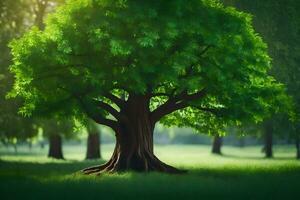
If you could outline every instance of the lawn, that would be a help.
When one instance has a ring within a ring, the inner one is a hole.
[[[57,161],[46,158],[46,149],[41,151],[37,147],[31,151],[22,147],[17,155],[11,150],[0,148],[0,196],[2,200],[15,199],[85,199],[152,199],[201,199],[205,200],[220,199],[300,199],[300,161],[294,160],[294,149],[290,147],[275,147],[276,158],[270,160],[264,159],[260,147],[237,148],[233,147],[223,147],[224,156],[218,156],[210,155],[210,146],[192,145],[178,145],[156,146],[156,153],[160,159],[175,166],[189,170],[188,174],[180,175],[171,175],[156,173],[145,174],[129,172],[128,173],[97,176],[85,176],[74,173],[85,167],[103,162],[108,159],[112,150],[112,145],[102,145],[103,160],[95,161],[83,161],[84,155],[84,147],[65,146],[64,150],[67,161]]]

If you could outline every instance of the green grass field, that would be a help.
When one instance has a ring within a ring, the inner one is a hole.
[[[64,148],[66,161],[57,161],[46,158],[46,150],[34,149],[30,151],[26,148],[20,149],[17,155],[11,150],[0,148],[0,196],[2,200],[17,199],[41,199],[84,199],[147,199],[151,200],[160,199],[201,199],[205,200],[218,199],[282,199],[300,199],[300,161],[294,160],[294,149],[290,147],[275,147],[275,159],[268,160],[263,158],[260,147],[249,147],[245,148],[223,147],[224,156],[218,156],[210,155],[210,146],[188,145],[156,146],[156,153],[160,159],[175,166],[189,170],[188,174],[180,175],[171,175],[156,173],[145,174],[129,172],[128,173],[96,176],[85,176],[74,173],[82,168],[100,163],[109,158],[113,145],[102,145],[103,160],[95,161],[83,161],[85,148],[68,146]]]

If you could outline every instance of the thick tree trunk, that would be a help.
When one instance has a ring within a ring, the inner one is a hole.
[[[49,148],[48,157],[54,158],[57,159],[64,159],[62,151],[62,139],[60,135],[53,135],[49,137]]]
[[[267,122],[265,125],[265,142],[264,147],[265,157],[268,158],[272,158],[273,156],[273,129],[272,124]]]
[[[222,136],[216,135],[215,135],[213,139],[212,149],[212,153],[215,154],[221,155],[222,154],[221,150],[222,144],[222,140],[223,140]]]
[[[87,146],[86,159],[99,159],[101,158],[100,147],[100,140],[99,133],[89,133],[88,136],[87,142]]]
[[[131,170],[133,171],[144,172],[154,171],[172,173],[181,173],[182,171],[168,165],[159,160],[153,153],[153,139],[154,123],[150,120],[149,99],[147,99],[143,96],[132,96],[128,99],[128,103],[122,112],[126,115],[126,119],[124,119],[120,122],[118,131],[116,129],[116,145],[112,157],[106,164],[89,168],[82,170],[86,174],[92,174],[94,173],[99,174],[103,172],[119,172]]]
[[[296,152],[297,150],[296,157],[298,159],[300,159],[300,139],[298,136],[296,139]]]

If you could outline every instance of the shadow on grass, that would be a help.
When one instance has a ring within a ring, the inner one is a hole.
[[[15,162],[1,161],[0,159],[0,175],[2,176],[6,174],[8,171],[10,174],[21,175],[38,176],[42,176],[47,175],[45,176],[53,175],[57,176],[64,175],[73,174],[87,167],[88,167],[105,163],[105,161],[101,159],[102,160],[87,160],[83,161],[65,160],[66,161],[61,160],[58,162],[39,163],[33,162]]]
[[[89,166],[99,164],[104,162],[102,159],[97,161],[84,161],[82,162],[70,161],[55,163],[12,162],[0,161],[0,195],[1,199],[71,199],[147,199],[208,199],[298,199],[300,184],[300,166],[296,164],[270,167],[258,166],[214,166],[210,167],[200,166],[183,175],[172,175],[156,173],[148,173],[150,174],[127,172],[129,173],[95,176],[74,175],[74,172]]]
[[[227,154],[224,154],[220,155],[213,155],[216,156],[227,158],[232,158],[242,160],[270,160],[276,161],[276,160],[280,161],[281,160],[297,160],[296,157],[291,157],[293,156],[287,157],[279,157],[267,158],[263,156],[245,156],[237,155]]]

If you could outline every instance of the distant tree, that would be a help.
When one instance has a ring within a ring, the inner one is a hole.
[[[18,0],[13,1],[9,0],[2,0],[0,3],[0,140],[4,143],[9,144],[13,144],[16,149],[18,141],[25,141],[33,138],[37,134],[37,130],[35,127],[33,119],[29,118],[25,119],[16,112],[18,112],[18,108],[21,104],[20,98],[13,100],[7,100],[5,97],[8,91],[11,90],[13,82],[13,76],[9,72],[8,68],[11,63],[11,59],[10,50],[8,46],[9,41],[16,37],[20,36],[27,28],[26,24],[26,20],[29,16],[27,12],[29,6],[26,1]]]
[[[14,60],[11,70],[16,77],[15,86],[10,96],[21,97],[26,101],[20,112],[28,115],[33,114],[71,116],[82,118],[89,117],[98,123],[112,128],[116,134],[116,146],[111,159],[105,165],[84,169],[86,174],[127,170],[144,171],[156,171],[176,173],[181,171],[160,161],[153,153],[153,131],[156,123],[160,121],[165,124],[192,127],[196,129],[203,127],[227,123],[239,123],[245,120],[259,121],[274,112],[287,107],[289,99],[285,94],[283,85],[276,82],[267,72],[270,68],[270,61],[265,44],[252,28],[250,15],[225,7],[213,0],[137,1],[133,0],[123,1],[106,0],[108,1],[75,0],[69,2],[48,18],[44,32],[34,28],[20,39],[11,43]]]
[[[210,151],[214,154],[216,154],[221,155],[222,153],[221,149],[223,141],[223,137],[224,136],[217,135],[213,136],[212,150]]]
[[[32,139],[37,135],[38,131],[36,121],[32,118],[25,118],[18,114],[18,107],[22,104],[22,100],[20,98],[13,100],[7,100],[5,97],[9,90],[11,90],[13,83],[13,77],[11,73],[9,73],[9,66],[12,62],[11,61],[10,49],[8,47],[8,43],[14,38],[18,37],[27,30],[34,24],[43,29],[42,22],[42,18],[46,16],[46,14],[53,10],[55,6],[63,2],[63,0],[13,0],[15,1],[7,0],[2,0],[0,3],[0,56],[0,127],[0,137],[2,142],[7,143],[11,143],[15,145],[18,141],[27,141],[31,144]]]
[[[74,136],[73,128],[73,124],[72,121],[68,120],[61,120],[59,121],[55,119],[51,119],[53,120],[42,120],[39,122],[39,126],[43,129],[43,137],[48,138],[49,144],[49,146],[48,157],[58,159],[64,159],[62,146],[63,138],[69,138]]]
[[[264,149],[267,157],[272,157],[272,148],[273,138],[276,136],[283,137],[289,136],[295,140],[297,152],[297,158],[299,158],[300,116],[300,97],[299,93],[300,85],[300,70],[299,66],[300,50],[300,39],[299,35],[300,29],[300,5],[299,1],[289,0],[280,0],[276,1],[270,0],[254,0],[250,1],[246,0],[223,0],[229,5],[233,5],[254,15],[254,24],[258,32],[260,32],[264,37],[269,47],[269,53],[273,60],[273,66],[274,66],[270,72],[274,77],[287,85],[287,92],[294,98],[294,112],[296,115],[294,120],[289,120],[290,116],[284,115],[275,115],[265,121],[263,125],[265,142]]]
[[[90,120],[89,121],[87,124],[87,133],[88,131],[87,146],[86,159],[99,159],[101,158],[100,143],[100,132],[99,128],[95,122]]]
[[[271,120],[266,120],[265,122],[264,120],[262,132],[263,133],[264,145],[262,150],[265,154],[265,157],[268,158],[272,158],[273,156],[273,143],[274,131],[274,127]]]

